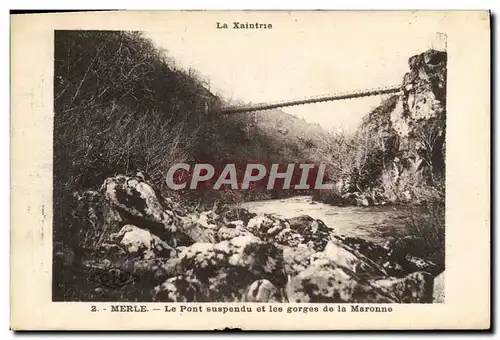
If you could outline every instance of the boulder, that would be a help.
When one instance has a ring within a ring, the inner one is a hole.
[[[168,258],[176,256],[176,251],[165,242],[161,240],[158,236],[152,234],[150,231],[139,228],[133,225],[126,225],[117,233],[112,235],[112,239],[123,249],[125,250],[127,254],[133,254],[143,259],[149,260],[155,258]]]
[[[342,267],[327,259],[317,259],[311,263],[309,267],[291,279],[286,288],[286,292],[289,302],[306,303],[387,303],[396,302],[394,298],[373,286],[369,282],[358,277],[355,273],[344,267]]]
[[[217,233],[217,237],[219,241],[231,240],[232,239],[236,237],[243,236],[248,236],[252,235],[250,232],[241,226],[240,225],[234,226],[234,224],[228,224],[228,227],[224,226],[220,228],[219,229]]]
[[[254,217],[250,219],[247,225],[247,229],[253,234],[263,240],[273,239],[279,232],[285,228],[289,227],[287,221],[278,218],[272,215],[268,214],[263,214]]]
[[[304,238],[304,242],[310,244],[317,251],[322,251],[332,236],[333,229],[325,225],[321,220],[312,218],[312,217],[305,215],[296,217],[287,220],[292,230],[300,234]]]
[[[291,247],[297,247],[301,244],[303,244],[305,240],[303,236],[290,228],[286,227],[286,228],[280,230],[278,234],[274,237],[274,241],[279,244]]]
[[[249,212],[247,209],[241,208],[237,208],[239,209],[233,209],[225,211],[226,212],[221,213],[221,217],[226,223],[239,220],[243,222],[243,225],[247,225],[249,221],[253,218],[257,216],[257,214]]]
[[[153,301],[158,302],[206,302],[207,295],[202,283],[194,277],[176,276],[168,279],[163,283],[153,289]]]
[[[313,255],[313,259],[327,259],[333,262],[337,265],[348,269],[361,277],[370,278],[387,276],[385,270],[380,266],[371,260],[355,250],[349,248],[338,242],[333,241],[329,241],[326,246],[323,252],[319,252]]]
[[[210,210],[208,211],[204,211],[198,214],[193,214],[189,215],[189,217],[192,221],[193,223],[198,225],[203,228],[208,229],[212,229],[217,230],[218,228],[218,222],[222,220],[221,219],[219,215],[214,212]]]
[[[121,245],[113,243],[104,243],[102,244],[101,244],[98,250],[98,254],[102,257],[112,261],[118,261],[125,258],[129,255],[128,251],[121,246]],[[113,234],[110,236],[113,237]]]
[[[247,289],[242,299],[242,302],[256,302],[271,303],[282,302],[282,298],[279,291],[269,280],[265,279],[261,279],[253,282]]]
[[[200,214],[190,214],[182,219],[182,224],[184,233],[190,237],[194,242],[204,242],[215,243],[217,239],[217,232],[218,226],[213,221],[208,218],[211,212],[205,212]]]
[[[102,185],[100,190],[104,198],[117,213],[124,223],[135,225],[143,229],[146,229],[164,239],[174,247],[180,243],[185,242],[185,236],[181,235],[179,228],[180,224],[180,220],[172,210],[167,206],[165,210],[160,201],[161,196],[157,194],[154,188],[140,176],[132,177],[121,175],[107,178]]]
[[[241,299],[248,287],[253,282],[260,279],[267,279],[277,287],[284,287],[286,280],[282,252],[273,244],[264,242],[257,237],[248,235],[236,237],[228,241],[223,241],[216,244],[206,243],[196,243],[184,249],[179,255],[180,260],[181,282],[201,282],[205,289],[203,298],[207,301],[233,301]]]
[[[138,280],[145,283],[145,287],[159,285],[169,278],[180,275],[182,274],[179,264],[180,260],[177,258],[164,259],[166,258],[156,258],[146,259],[135,257],[130,257],[112,258],[108,256],[101,258],[95,258],[85,261],[85,267],[90,268],[104,270],[109,270],[116,269],[134,276]]]
[[[373,285],[379,288],[396,299],[398,303],[432,303],[432,278],[429,273],[421,272],[415,272],[399,279],[384,279],[375,281]]]
[[[367,240],[357,237],[346,237],[338,235],[335,235],[335,239],[339,240],[342,244],[350,249],[357,251],[366,257],[380,265],[387,261],[389,252],[388,248],[381,246]]]
[[[304,225],[308,225],[315,221],[315,219],[307,215],[300,215],[300,216],[289,218],[288,221],[289,224],[292,229],[297,230],[301,229]]]
[[[305,215],[300,217],[288,220],[279,218],[272,215],[263,214],[255,217],[248,221],[247,229],[255,235],[264,240],[278,244],[278,245],[294,247],[304,243],[311,242],[311,247],[317,249],[322,248],[323,242],[325,240],[320,240],[320,233],[317,233],[319,223],[315,220]]]
[[[244,209],[228,210],[218,214],[213,211],[187,214],[180,219],[173,210],[174,200],[163,200],[143,175],[132,176],[119,175],[106,179],[99,191],[88,191],[75,195],[77,208],[75,218],[83,218],[91,226],[71,222],[72,231],[77,231],[75,245],[56,243],[54,254],[55,265],[62,267],[75,267],[77,262],[86,270],[101,272],[116,271],[130,275],[133,280],[131,284],[137,292],[126,298],[170,302],[289,302],[408,303],[425,303],[442,300],[442,275],[432,280],[439,270],[435,264],[417,257],[414,250],[422,243],[418,238],[399,238],[387,247],[382,247],[363,239],[334,235],[333,231],[320,220],[304,215],[289,219],[280,218],[270,214],[256,215]],[[98,235],[98,239],[90,237],[95,247],[91,249],[79,247],[80,239],[86,239],[88,235]],[[128,284],[112,294],[125,294]],[[65,281],[60,277],[57,284]],[[155,288],[143,290],[145,286]]]
[[[440,270],[440,268],[434,263],[428,260],[425,260],[421,258],[415,256],[407,255],[405,258],[407,265],[407,270],[411,272],[418,271],[423,271],[427,272],[431,274],[437,274]]]
[[[314,253],[314,251],[303,244],[296,247],[289,247],[287,246],[283,247],[283,256],[284,260],[285,272],[287,275],[292,277],[295,276],[306,269],[310,264],[312,256]]]
[[[382,268],[386,273],[386,275],[398,277],[403,277],[413,272],[420,271],[424,271],[436,276],[440,270],[439,266],[432,262],[412,255],[412,253],[419,252],[420,245],[426,241],[413,236],[406,236],[397,238],[389,241],[383,246],[378,245],[372,242],[356,237],[348,237],[337,235],[333,236],[345,247],[356,254],[361,254]]]

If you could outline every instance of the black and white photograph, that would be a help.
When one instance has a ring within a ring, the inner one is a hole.
[[[13,169],[12,288],[18,307],[13,309],[18,324],[44,329],[216,329],[401,329],[483,327],[488,324],[489,194],[489,77],[489,16],[488,12],[318,11],[131,11],[23,16],[13,19],[14,112],[22,112],[13,118]],[[29,300],[40,309],[25,310]],[[33,53],[26,53],[27,36]]]
[[[445,160],[447,59],[446,32],[436,32],[429,40],[401,49],[397,40],[366,41],[359,37],[340,42],[338,48],[321,51],[322,41],[311,40],[299,47],[284,43],[264,52],[265,59],[246,53],[247,46],[232,45],[240,51],[229,58],[212,49],[211,56],[200,53],[205,46],[189,51],[165,32],[57,30],[54,35],[54,226],[53,301],[264,302],[359,303],[438,303],[444,301],[445,249]],[[272,29],[272,23],[231,23],[226,29],[222,23],[214,23],[214,29],[239,30],[233,34]]]

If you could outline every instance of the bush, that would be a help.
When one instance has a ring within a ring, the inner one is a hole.
[[[89,188],[102,181],[103,177],[119,172],[142,170],[150,173],[154,179],[160,179],[162,170],[174,161],[181,161],[189,156],[195,145],[195,139],[202,119],[207,113],[204,106],[206,100],[203,96],[207,92],[199,80],[177,68],[172,60],[139,33],[135,32],[101,31],[55,31],[54,136],[54,157],[56,186],[65,191],[73,189]],[[215,96],[209,100],[218,101]]]
[[[435,198],[430,200],[422,207],[413,209],[408,225],[408,235],[417,241],[412,250],[413,255],[433,262],[438,265],[440,269],[444,270],[445,266],[445,203],[444,198]]]

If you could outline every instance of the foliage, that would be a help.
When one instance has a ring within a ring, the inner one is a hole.
[[[408,235],[414,239],[417,245],[412,250],[412,255],[426,259],[431,261],[438,265],[441,270],[445,270],[445,208],[444,197],[429,199],[422,209],[414,209],[408,224]]]

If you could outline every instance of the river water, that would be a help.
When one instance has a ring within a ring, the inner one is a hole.
[[[252,212],[260,214],[261,213],[273,214],[285,218],[289,218],[304,215],[308,215],[316,219],[320,219],[328,226],[334,229],[338,233],[347,236],[364,238],[381,245],[385,243],[392,238],[398,236],[404,236],[407,232],[407,223],[411,212],[410,207],[402,206],[342,207],[334,206],[318,202],[313,202],[311,196],[298,196],[289,198],[247,202],[242,204],[242,207],[247,209]]]

